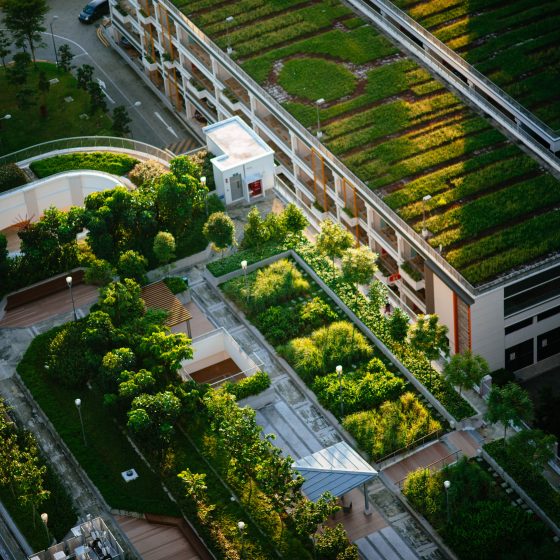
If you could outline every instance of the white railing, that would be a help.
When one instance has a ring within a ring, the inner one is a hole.
[[[71,137],[54,140],[34,145],[11,153],[0,157],[0,165],[19,162],[45,154],[53,152],[60,152],[74,150],[89,150],[93,148],[110,151],[112,148],[142,153],[152,157],[157,158],[165,162],[169,162],[174,157],[171,153],[146,143],[127,138],[123,138],[103,136],[84,136],[82,137]]]

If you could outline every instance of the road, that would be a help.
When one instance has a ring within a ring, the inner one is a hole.
[[[74,55],[73,66],[88,64],[95,68],[94,77],[106,92],[109,110],[119,105],[125,105],[132,120],[131,127],[131,138],[160,147],[166,147],[186,139],[192,139],[187,144],[190,150],[200,144],[182,122],[172,112],[168,110],[152,91],[111,47],[104,46],[96,35],[101,19],[91,25],[81,24],[78,20],[78,15],[86,0],[77,3],[73,0],[49,0],[50,10],[45,19],[44,46],[37,50],[37,58],[54,62],[53,37],[50,32],[51,21],[56,48],[65,43],[69,44]],[[140,100],[141,106],[134,106]]]

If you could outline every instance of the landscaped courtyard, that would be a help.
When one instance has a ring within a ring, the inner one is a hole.
[[[352,11],[335,0],[317,2],[249,0],[226,5],[216,0],[203,0],[188,3],[174,2],[223,48],[231,44],[235,60],[305,126],[315,133],[317,100],[324,99],[319,109],[324,144],[419,232],[422,228],[422,209],[427,209],[428,242],[472,283],[479,284],[513,268],[535,260],[560,248],[558,213],[554,211],[560,200],[557,180],[511,143],[486,120],[477,116],[419,66],[406,57],[370,25],[355,16]],[[512,42],[512,34],[505,33],[497,43],[488,43],[479,57],[486,60]],[[543,84],[532,89],[532,95],[553,111],[554,89]],[[547,65],[548,55],[531,57],[531,85]],[[414,8],[437,12],[441,3],[421,3]],[[551,21],[547,22],[542,36],[552,41]],[[464,13],[475,8],[460,1],[457,8]],[[504,10],[504,16],[522,10],[520,4]],[[509,79],[512,84],[525,84],[516,74]],[[514,59],[511,49],[499,56],[508,56],[513,69]],[[522,33],[534,36],[537,28],[533,25]],[[454,10],[442,11],[442,23]],[[480,25],[489,27],[488,18],[480,18]],[[507,74],[508,64],[498,64]],[[432,198],[428,202],[421,201],[428,193]]]

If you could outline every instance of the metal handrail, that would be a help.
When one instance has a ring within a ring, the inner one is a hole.
[[[117,148],[144,153],[162,160],[168,162],[175,157],[166,151],[146,143],[127,138],[123,138],[106,136],[85,136],[81,137],[72,137],[53,140],[30,146],[0,157],[0,165],[19,162],[34,157],[51,152],[65,150],[75,149],[106,148]]]
[[[424,467],[418,467],[424,469],[428,469],[433,472],[435,470],[441,470],[436,468],[439,464],[443,462],[452,457],[455,457],[455,460],[453,462],[445,463],[444,466],[446,466],[455,463],[458,459],[461,452],[460,450],[453,452],[446,456]],[[400,489],[402,489],[404,482],[408,477],[409,472],[406,476],[395,483]]]
[[[433,439],[438,440],[440,434],[443,430],[440,428],[415,440],[409,444],[395,451],[384,456],[379,459],[374,459],[374,463],[375,462],[379,464],[384,462],[389,459],[399,454],[419,446],[426,441]]]

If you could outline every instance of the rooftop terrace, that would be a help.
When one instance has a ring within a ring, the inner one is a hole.
[[[473,284],[480,284],[518,267],[541,259],[560,250],[559,182],[510,142],[487,121],[475,114],[437,81],[338,0],[238,0],[232,3],[221,0],[173,1],[224,50],[230,41],[236,61],[308,129],[315,131],[317,98],[325,98],[320,110],[324,144],[419,233],[422,229],[422,213],[425,205],[428,242]],[[538,74],[546,66],[548,58],[533,57],[533,71]],[[443,5],[438,2],[409,3],[411,7]],[[545,86],[543,90],[551,100],[557,90]],[[473,3],[459,0],[456,8],[468,4],[471,12]],[[519,0],[513,3],[522,8],[532,3]],[[505,76],[506,59],[497,64]],[[228,33],[227,17],[234,16]],[[491,49],[485,60],[495,54]],[[428,194],[430,201],[421,201]]]

